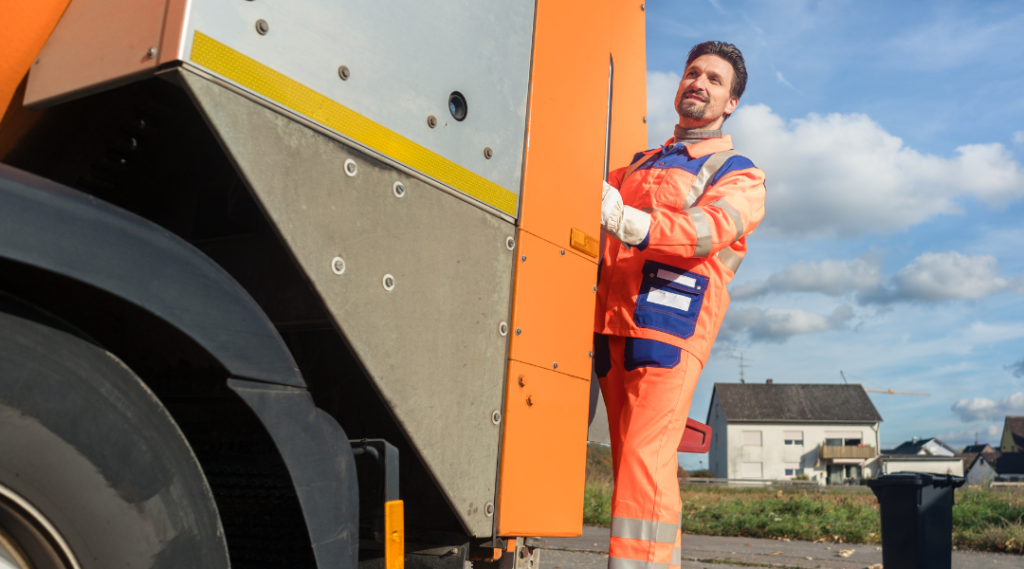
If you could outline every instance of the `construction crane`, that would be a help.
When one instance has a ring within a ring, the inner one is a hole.
[[[878,389],[863,387],[864,391],[868,393],[876,393],[898,395],[925,396],[930,396],[930,394],[925,392],[907,391],[897,391],[890,389]],[[847,380],[843,371],[839,370],[845,385],[848,384]]]

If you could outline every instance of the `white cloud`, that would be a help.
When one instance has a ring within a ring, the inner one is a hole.
[[[777,80],[781,83],[791,88],[792,89],[796,90],[796,88],[789,82],[785,79],[783,75],[779,70],[775,72]]]
[[[867,233],[889,233],[901,231],[938,215],[962,213],[957,200],[969,196],[998,207],[1024,196],[1024,170],[1001,143],[959,146],[953,158],[923,154],[907,146],[864,114],[813,114],[787,123],[763,104],[743,105],[725,125],[739,151],[753,160],[767,174],[767,214],[760,227],[766,232],[794,237],[815,236],[855,237]],[[649,111],[658,101],[649,90]],[[671,113],[671,100],[665,101]]]
[[[730,294],[733,299],[749,299],[771,293],[788,292],[816,292],[832,296],[840,296],[851,291],[862,291],[873,290],[881,284],[883,277],[881,266],[877,259],[867,259],[861,258],[845,261],[827,259],[818,263],[802,263],[791,265],[772,275],[766,280],[749,282],[731,289]]]
[[[647,108],[648,144],[651,149],[663,144],[665,140],[673,135],[675,125],[679,118],[674,107],[674,100],[681,78],[680,74],[653,71],[647,73]]]
[[[836,308],[831,315],[826,316],[798,309],[771,309],[749,308],[728,311],[724,320],[721,331],[723,336],[735,338],[739,336],[745,336],[755,343],[759,341],[781,343],[795,335],[823,332],[841,327],[854,316],[850,306],[843,305]]]
[[[1024,415],[1024,392],[1019,392],[1007,396],[999,401],[981,397],[970,399],[961,399],[952,406],[952,411],[964,422],[971,422],[981,420],[987,420],[1000,419],[1008,415]]]
[[[970,256],[952,251],[940,253],[925,252],[890,277],[884,278],[880,261],[876,258],[861,258],[850,260],[826,260],[816,263],[800,263],[788,266],[761,281],[751,281],[733,287],[730,291],[731,297],[737,300],[756,298],[772,293],[797,292],[814,292],[836,297],[856,292],[860,304],[888,304],[899,301],[936,303],[952,300],[972,300],[1006,292],[1024,292],[1024,275],[1008,279],[999,276],[997,259],[991,255]]]
[[[896,301],[940,302],[959,299],[978,299],[1004,292],[1021,291],[1021,277],[1007,279],[1000,277],[996,258],[991,255],[968,256],[954,251],[941,253],[923,253],[892,277],[886,287],[864,292],[859,299],[862,303],[886,303]]]

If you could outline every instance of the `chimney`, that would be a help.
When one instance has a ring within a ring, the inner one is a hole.
[[[773,384],[773,379],[767,379],[766,382],[766,384],[771,385]]]

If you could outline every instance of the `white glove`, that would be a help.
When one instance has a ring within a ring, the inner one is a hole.
[[[609,234],[615,237],[628,246],[634,246],[640,244],[647,236],[650,230],[651,218],[650,214],[643,212],[632,207],[624,205],[620,193],[605,181],[603,191],[602,212],[601,225]]]

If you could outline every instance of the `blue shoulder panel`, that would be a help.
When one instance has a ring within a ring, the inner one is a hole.
[[[715,186],[722,177],[731,172],[736,171],[753,168],[755,167],[751,160],[743,156],[734,156],[729,158],[714,177],[711,182],[711,186]]]

